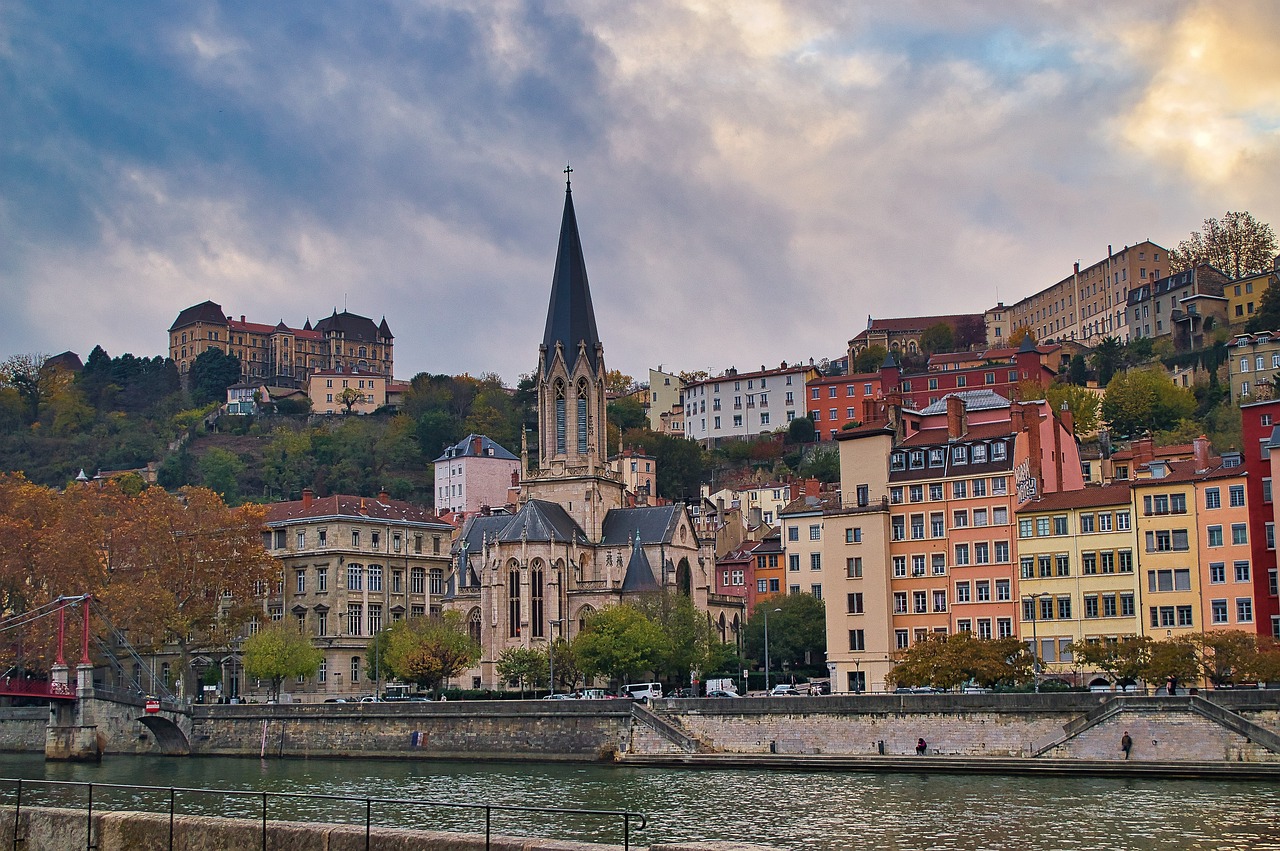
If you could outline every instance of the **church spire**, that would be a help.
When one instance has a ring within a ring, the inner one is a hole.
[[[587,358],[592,374],[599,368],[598,353],[600,342],[597,330],[569,181],[571,167],[566,166],[566,196],[551,295],[543,341],[545,352],[544,370],[549,370],[557,345],[561,345],[567,370],[572,375],[581,350]]]

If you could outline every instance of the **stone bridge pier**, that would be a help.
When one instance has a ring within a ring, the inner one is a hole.
[[[146,699],[138,695],[110,692],[101,689],[79,688],[76,701],[51,703],[46,735],[46,760],[99,761],[104,753],[189,755],[192,726],[190,708],[170,701],[163,701],[159,712],[146,713]]]

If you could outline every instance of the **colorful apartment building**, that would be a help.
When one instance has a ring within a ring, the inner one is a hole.
[[[839,505],[836,495],[815,495],[803,494],[794,500],[781,511],[780,520],[786,568],[784,583],[787,593],[809,593],[819,599],[823,599],[824,512]]]
[[[1030,337],[1026,337],[1017,351],[1008,350],[998,359],[973,362],[967,353],[960,356],[963,360],[945,364],[956,368],[929,369],[923,372],[904,372],[889,356],[879,371],[880,386],[884,395],[897,394],[906,406],[918,409],[935,404],[949,394],[982,389],[1012,399],[1018,385],[1029,381],[1046,387],[1058,373],[1047,364],[1039,349]]]
[[[1280,462],[1280,443],[1280,400],[1270,400],[1241,406],[1244,467],[1248,475],[1246,484],[1254,584],[1255,616],[1258,633],[1280,639],[1280,599],[1278,595],[1277,562],[1275,544],[1277,510],[1272,491],[1273,464]]]
[[[850,375],[818,376],[809,380],[807,384],[807,415],[813,421],[818,440],[833,440],[840,431],[851,423],[860,423],[863,407],[863,400],[876,398],[880,393],[880,373]]]
[[[1171,337],[1178,348],[1199,348],[1205,330],[1204,321],[1209,315],[1226,322],[1227,300],[1223,294],[1229,280],[1225,274],[1209,264],[1199,265],[1129,289],[1127,307],[1130,338],[1147,337],[1152,338]]]
[[[1069,427],[1046,402],[1013,402],[987,390],[952,394],[918,412],[901,406],[896,399],[869,405],[864,425],[839,434],[843,511],[859,511],[857,525],[842,517],[838,528],[850,530],[848,543],[827,541],[836,557],[825,559],[822,586],[828,599],[843,600],[860,593],[862,613],[828,617],[828,654],[838,683],[847,683],[850,676],[872,683],[883,682],[894,653],[905,650],[926,635],[967,629],[984,638],[1018,635],[1018,604],[1014,555],[1014,514],[1021,505],[1039,496],[1084,488],[1077,446]],[[850,618],[865,622],[863,650],[849,649]],[[802,540],[813,521],[789,509],[786,517]],[[871,624],[887,623],[884,635],[871,635]]]
[[[1146,464],[1146,477],[1131,481],[1139,554],[1139,605],[1145,633],[1157,639],[1218,629],[1257,630],[1250,535],[1246,469],[1239,453],[1226,453],[1220,458],[1210,457],[1207,438],[1195,440],[1195,456],[1192,460],[1168,463],[1157,461]]]
[[[512,489],[518,481],[520,462],[515,455],[485,435],[470,434],[457,443],[448,447],[434,461],[435,510],[438,515],[449,513],[468,515],[513,503]]]
[[[1228,355],[1227,359],[1231,400],[1238,404],[1252,400],[1264,400],[1276,397],[1276,379],[1280,372],[1280,331],[1264,331],[1255,333],[1242,333],[1235,336],[1228,344]]]
[[[1018,510],[1017,555],[1019,565],[1018,590],[1022,636],[1033,649],[1043,678],[1058,679],[1070,685],[1094,684],[1079,681],[1070,646],[1074,643],[1092,643],[1141,634],[1136,576],[1137,539],[1132,517],[1130,484],[1117,484],[1060,492],[1027,503]]]
[[[370,414],[387,404],[387,391],[388,377],[355,369],[349,371],[322,369],[311,373],[307,378],[306,384],[312,412],[316,414]]]
[[[1243,277],[1230,283],[1226,288],[1224,294],[1227,300],[1227,315],[1229,324],[1235,332],[1242,331],[1244,326],[1258,310],[1263,296],[1269,288],[1280,282],[1280,256],[1276,256],[1272,269]]]

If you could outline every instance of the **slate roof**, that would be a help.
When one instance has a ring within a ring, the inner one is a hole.
[[[546,541],[567,543],[575,541],[582,545],[590,544],[587,536],[560,504],[542,500],[530,500],[514,515],[504,518],[507,522],[496,537],[499,542],[517,542],[523,539],[542,542]]]
[[[316,323],[315,330],[325,335],[336,334],[348,340],[376,343],[380,342],[379,328],[370,319],[345,311],[338,313],[335,307],[334,314]]]
[[[519,460],[516,456],[488,437],[472,433],[454,445],[446,448],[445,452],[434,461],[438,462],[459,457],[490,457],[505,460]],[[474,442],[478,438],[481,444],[479,453],[475,451]]]
[[[208,300],[200,304],[189,307],[181,311],[168,331],[172,331],[200,322],[210,324],[227,325],[227,319],[223,312],[221,306]]]
[[[660,586],[655,578],[651,565],[639,540],[635,539],[624,579],[621,588],[621,592],[635,592],[655,590]]]
[[[945,414],[947,410],[947,398],[953,395],[958,396],[963,400],[967,411],[977,411],[1011,407],[1010,400],[990,390],[975,390],[947,394],[938,401],[925,407],[917,412],[923,415]]]
[[[543,340],[548,369],[552,360],[557,342],[561,344],[568,372],[574,371],[578,354],[579,343],[585,341],[587,356],[592,373],[598,368],[596,348],[600,344],[571,193],[567,184],[565,202],[551,294]]]
[[[671,543],[682,509],[681,505],[611,509],[603,522],[601,545],[614,547],[631,545],[634,541],[636,532],[640,532],[640,543],[645,544]]]
[[[383,503],[374,497],[363,497],[351,495],[333,495],[313,498],[309,506],[305,506],[303,500],[282,501],[267,506],[266,524],[273,525],[304,519],[340,516],[427,524],[451,531],[451,527],[439,521],[427,509],[394,498]]]

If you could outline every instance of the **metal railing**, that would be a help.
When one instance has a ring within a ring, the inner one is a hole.
[[[485,848],[490,849],[493,837],[494,813],[506,813],[596,819],[617,819],[621,821],[624,849],[630,850],[631,829],[642,830],[648,825],[645,814],[618,810],[579,809],[493,804],[475,804],[441,801],[299,793],[154,786],[13,778],[0,778],[0,784],[15,784],[15,813],[11,848],[17,851],[26,840],[20,829],[24,787],[48,788],[61,795],[51,805],[80,809],[74,801],[66,801],[71,790],[83,790],[86,828],[84,848],[88,851],[99,848],[93,833],[95,790],[125,791],[134,793],[131,804],[135,806],[145,804],[136,793],[152,795],[166,806],[163,810],[129,810],[168,816],[168,850],[174,850],[174,818],[179,815],[196,815],[218,818],[236,818],[223,812],[179,811],[179,796],[211,795],[251,802],[261,826],[261,848],[266,851],[271,800],[300,800],[363,805],[366,851],[372,848],[373,827],[402,827],[374,820],[375,804],[385,810],[386,806],[462,810],[483,815]],[[359,827],[360,822],[325,822]]]

